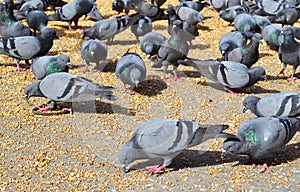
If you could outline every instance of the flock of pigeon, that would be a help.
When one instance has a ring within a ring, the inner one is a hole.
[[[148,2],[144,0],[114,0],[111,8],[119,13],[125,12],[124,16],[106,18],[98,11],[96,3],[90,0],[76,0],[67,3],[61,0],[31,0],[14,3],[13,0],[6,0],[0,4],[0,53],[15,58],[18,70],[22,71],[19,65],[20,60],[24,60],[28,64],[32,58],[31,69],[38,82],[34,82],[26,87],[24,92],[27,98],[34,97],[45,97],[52,101],[46,106],[40,107],[38,111],[47,111],[55,108],[56,102],[62,102],[69,103],[90,101],[100,97],[112,100],[118,99],[113,95],[113,87],[99,85],[85,78],[72,75],[68,73],[68,69],[72,67],[68,56],[63,54],[56,56],[50,56],[46,55],[53,45],[54,38],[58,38],[54,29],[47,27],[48,21],[66,21],[70,30],[73,21],[78,28],[78,22],[81,17],[88,15],[95,20],[93,26],[83,29],[83,38],[90,38],[83,42],[80,54],[86,65],[84,72],[89,71],[90,62],[97,64],[95,70],[99,70],[100,62],[105,62],[107,55],[107,46],[113,41],[114,36],[130,27],[140,45],[140,49],[147,55],[149,59],[155,57],[153,68],[163,68],[163,79],[166,80],[167,66],[172,65],[175,80],[179,79],[177,69],[179,65],[192,66],[203,76],[211,80],[222,84],[227,92],[233,94],[241,88],[254,85],[258,80],[266,80],[266,70],[260,66],[253,66],[259,58],[259,45],[264,38],[270,49],[278,50],[278,55],[284,66],[279,75],[283,75],[287,64],[293,65],[293,72],[289,80],[294,80],[297,67],[300,63],[300,45],[294,38],[300,39],[300,29],[292,26],[282,27],[286,25],[293,25],[299,19],[298,0],[255,0],[251,1],[235,0],[226,0],[188,1],[180,0],[177,5],[169,5],[166,9],[160,8],[167,0],[152,0]],[[131,139],[120,151],[119,159],[126,173],[128,164],[136,160],[159,158],[163,159],[163,164],[146,167],[150,173],[160,173],[171,163],[173,158],[185,149],[199,144],[211,138],[226,138],[223,145],[224,151],[221,156],[225,156],[229,153],[249,155],[250,160],[264,159],[276,149],[288,143],[300,128],[300,120],[296,118],[300,113],[300,94],[283,92],[270,95],[262,98],[255,96],[249,96],[243,101],[244,111],[251,110],[258,118],[242,123],[237,135],[226,133],[227,125],[219,125],[205,126],[189,120],[161,119],[156,119],[141,123],[136,128]],[[234,24],[235,30],[223,35],[219,43],[219,49],[223,59],[202,60],[187,57],[193,41],[199,34],[199,23],[204,22],[205,16],[199,12],[206,6],[211,6],[229,25]],[[146,66],[141,56],[128,51],[118,60],[116,68],[116,75],[124,84],[124,91],[134,94],[138,92],[138,84],[146,78]],[[167,20],[170,37],[166,38],[162,34],[152,31],[152,23],[158,20]],[[51,15],[47,15],[43,12],[49,6],[56,12]],[[18,21],[26,18],[29,28]],[[128,91],[126,85],[134,86],[134,90]],[[267,162],[262,167],[263,171],[268,169]],[[272,23],[282,23],[281,27]],[[132,9],[137,13],[129,14]]]

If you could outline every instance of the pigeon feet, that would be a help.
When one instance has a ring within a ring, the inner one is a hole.
[[[82,72],[84,73],[89,72],[89,70],[86,66],[85,70],[84,68]]]
[[[153,165],[155,166],[150,166],[146,167],[147,171],[150,173],[156,173],[154,174],[158,173],[162,173],[164,171],[165,167],[164,165]]]
[[[97,68],[92,69],[96,72],[102,73],[101,72],[103,71]]]
[[[236,93],[231,90],[226,90],[228,94],[229,93],[231,95],[237,96],[241,96],[241,94],[240,93]]]
[[[47,106],[43,105],[44,106],[35,106],[38,108],[38,112],[42,112],[47,111],[50,109],[54,108],[53,107],[48,105]]]
[[[292,76],[287,79],[287,80],[291,81],[295,81],[295,79],[293,75]]]
[[[267,163],[264,163],[263,165],[259,167],[262,171],[263,172],[267,171],[271,171],[271,170],[267,165]]]

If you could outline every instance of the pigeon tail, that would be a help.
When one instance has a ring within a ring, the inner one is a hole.
[[[96,95],[100,97],[105,98],[109,100],[113,101],[117,100],[117,97],[113,95],[113,90],[112,92],[113,87],[107,86],[101,86],[103,87],[99,87],[95,92],[95,96]]]
[[[53,14],[48,16],[48,19],[51,21],[59,21],[61,19],[59,14],[56,12]]]
[[[92,28],[87,28],[83,30],[83,34],[82,39],[86,37],[88,37],[94,39],[94,34],[93,36],[95,29],[96,28],[90,27]]]

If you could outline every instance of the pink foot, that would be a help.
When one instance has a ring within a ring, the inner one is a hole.
[[[162,173],[164,171],[165,167],[164,165],[153,165],[155,166],[150,166],[146,167],[147,171],[150,173]]]
[[[271,171],[271,170],[267,165],[267,163],[265,163],[261,166],[260,167],[262,171],[263,172],[267,171]]]
[[[99,69],[97,69],[99,68],[94,68],[94,71],[101,73],[103,71]]]
[[[85,73],[90,71],[88,70],[90,69],[86,68],[81,72]]]
[[[227,94],[228,93],[231,95],[238,96],[242,95],[240,93],[236,93],[231,90],[227,90]]]
[[[174,76],[174,80],[177,81],[177,80],[181,80],[181,78],[177,76]]]
[[[35,107],[37,107],[39,112],[48,111],[50,109],[52,109],[52,106],[47,106],[49,105],[45,106],[43,105],[42,107],[38,106]]]
[[[164,80],[162,81],[166,81],[167,79],[165,74],[162,79]]]
[[[295,79],[293,75],[292,76],[287,79],[287,80],[291,81],[295,81]]]

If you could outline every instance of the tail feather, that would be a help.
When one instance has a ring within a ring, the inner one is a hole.
[[[99,96],[100,97],[105,98],[109,100],[113,101],[117,100],[117,97],[113,95],[113,89],[115,88],[108,86],[101,86],[103,87],[99,87],[99,89],[97,89],[95,94]]]

